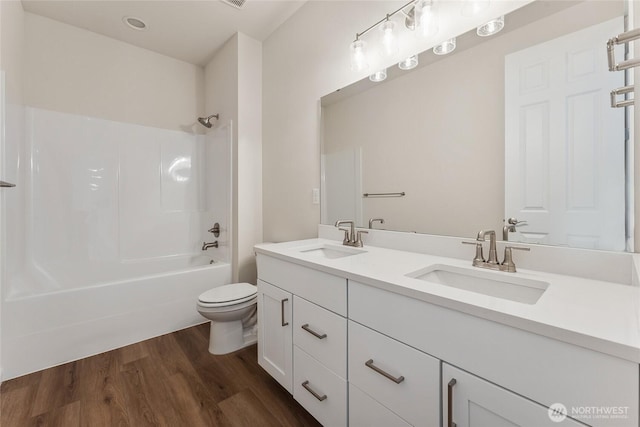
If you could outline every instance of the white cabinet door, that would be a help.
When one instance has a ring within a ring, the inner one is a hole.
[[[576,427],[584,425],[564,416],[563,414],[551,411],[545,407],[468,373],[443,363],[442,374],[443,427],[550,427],[565,426]]]
[[[292,359],[293,350],[292,337],[292,294],[258,279],[258,361],[261,366],[288,391],[292,393],[293,370]]]

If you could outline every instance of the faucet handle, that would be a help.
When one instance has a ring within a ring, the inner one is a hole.
[[[512,246],[506,245],[504,251],[504,259],[501,268],[503,271],[512,272],[516,272],[516,267],[512,257],[512,249],[527,251],[531,251],[529,247],[524,247]]]
[[[356,235],[355,243],[357,247],[362,247],[363,245],[361,233],[368,234],[368,231],[362,230],[357,230]]]
[[[509,225],[518,226],[523,226],[528,225],[527,221],[526,220],[520,221],[515,218],[512,217],[507,220],[507,222]]]
[[[474,245],[476,246],[476,251],[475,255],[473,259],[473,266],[477,266],[480,265],[485,262],[485,260],[483,254],[483,246],[481,242],[476,240],[477,241],[472,242],[464,241],[462,242],[463,244]]]
[[[350,240],[350,230],[345,228],[339,227],[338,230],[342,231],[346,234],[344,234],[343,244],[347,244]]]

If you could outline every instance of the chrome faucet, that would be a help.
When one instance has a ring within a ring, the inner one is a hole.
[[[509,218],[509,219],[505,221],[505,225],[503,227],[503,235],[502,239],[505,241],[509,241],[509,232],[516,232],[516,227],[521,226],[527,225],[527,221],[519,221],[515,218]]]
[[[482,230],[478,232],[476,240],[482,242],[486,241],[486,236],[489,235],[490,246],[489,247],[489,256],[486,263],[492,265],[498,265],[499,263],[497,259],[496,240],[496,234],[494,230],[490,230],[484,231]]]
[[[354,221],[350,220],[339,220],[335,222],[335,227],[345,232],[343,241],[343,245],[357,247],[363,247],[362,233],[368,233],[367,231],[361,230],[355,230],[355,226]],[[343,224],[349,224],[350,228],[348,229],[339,227]]]
[[[501,264],[497,259],[496,240],[496,234],[494,230],[479,231],[475,242],[463,242],[461,243],[475,245],[476,247],[476,252],[472,262],[472,266],[508,272],[516,272],[516,267],[513,261],[512,253],[512,249],[528,251],[531,249],[526,247],[506,246],[505,245],[503,261]],[[489,256],[487,260],[484,259],[483,250],[483,243],[486,239],[487,234],[489,237]]]
[[[373,228],[373,223],[375,222],[379,222],[380,224],[384,224],[384,222],[385,222],[383,218],[373,218],[369,219],[369,224],[368,228],[371,229]]]
[[[218,248],[218,241],[215,241],[210,243],[204,242],[203,241],[202,250],[204,251],[211,247]]]

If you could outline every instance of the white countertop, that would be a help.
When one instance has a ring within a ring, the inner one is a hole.
[[[545,281],[551,284],[537,302],[531,305],[484,295],[404,276],[434,264],[470,267],[472,261],[370,246],[361,249],[365,253],[334,259],[327,259],[300,252],[304,248],[309,248],[324,244],[341,246],[340,242],[324,239],[303,240],[272,244],[260,244],[255,246],[256,252],[308,267],[396,293],[531,332],[635,362],[640,363],[640,287],[550,273],[521,269],[516,273],[496,273]]]

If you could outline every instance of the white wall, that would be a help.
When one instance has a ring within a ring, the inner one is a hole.
[[[204,106],[204,73],[201,67],[184,62],[85,30],[29,13],[25,13],[25,104],[39,108],[167,129],[199,132],[201,127],[195,123]]]
[[[318,102],[321,97],[366,76],[369,72],[355,73],[350,71],[348,46],[356,34],[398,7],[398,2],[334,1],[330,2],[308,2],[263,43],[263,212],[264,240],[269,241],[283,241],[316,236],[320,215],[319,206],[312,204],[312,189],[320,187],[320,152],[318,133],[319,109]],[[391,64],[410,52],[417,52],[440,41],[464,32],[491,18],[518,7],[524,2],[504,1],[492,3],[491,9],[479,17],[467,18],[459,16],[459,4],[454,2],[456,17],[442,24],[437,37],[427,41],[410,43],[385,65]],[[384,65],[379,62],[370,69]]]
[[[234,267],[233,280],[256,283],[256,269],[252,246],[262,241],[262,193],[261,188],[262,170],[261,99],[262,95],[261,78],[262,72],[261,43],[241,33],[236,33],[216,54],[205,68],[206,106],[206,115],[220,113],[220,125],[233,120],[233,155],[235,168],[233,172],[232,213],[231,228],[235,245],[232,249],[232,256]]]
[[[239,82],[238,93],[238,117],[237,190],[238,197],[237,208],[237,243],[238,281],[256,283],[257,273],[253,245],[263,242],[262,226],[262,46],[260,42],[240,33],[238,37],[238,78]]]
[[[0,1],[0,68],[5,77],[4,93],[0,94],[0,102],[4,102],[0,107],[0,147],[1,152],[0,173],[0,179],[16,183],[16,164],[11,164],[7,159],[7,155],[14,159],[18,158],[16,148],[22,146],[23,132],[22,133],[23,123],[22,102],[23,96],[22,62],[24,31],[24,14],[21,1]],[[0,241],[5,242],[6,223],[5,212],[9,203],[14,204],[20,200],[17,196],[18,188],[0,190]],[[1,301],[4,296],[5,276],[6,247],[3,243],[0,247],[0,300],[0,324],[6,324],[7,320],[2,309]],[[0,382],[2,378],[2,350],[1,346],[2,332],[0,328]],[[7,195],[7,191],[14,192]]]

